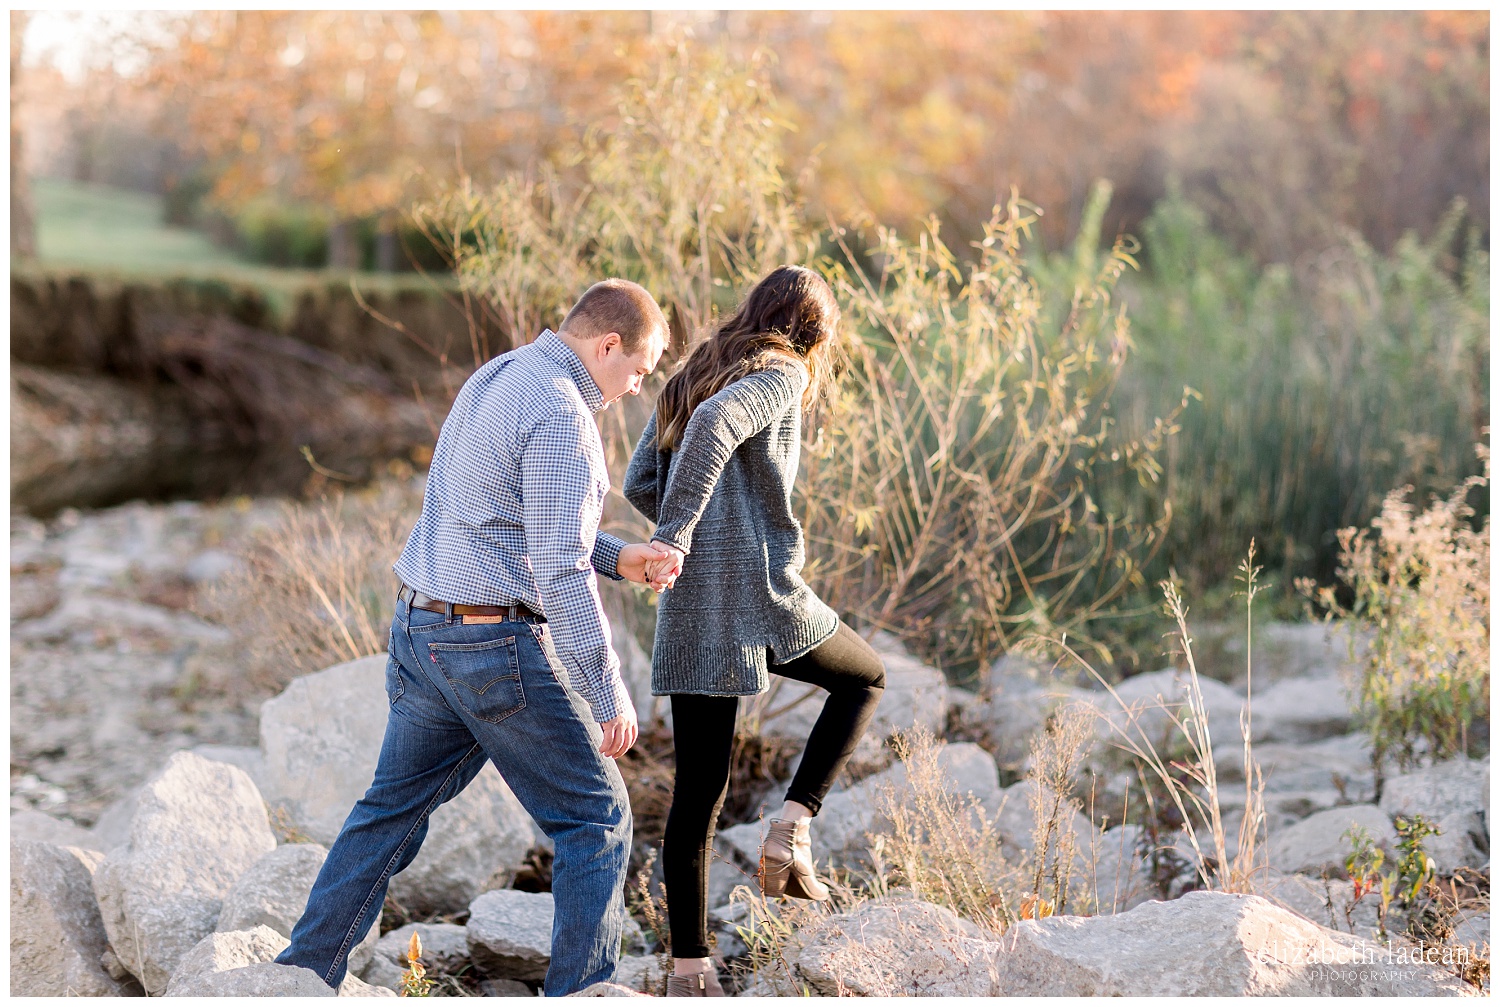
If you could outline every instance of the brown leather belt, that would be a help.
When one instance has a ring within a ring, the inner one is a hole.
[[[546,622],[546,617],[519,603],[507,606],[497,606],[450,604],[434,599],[403,584],[397,599],[408,602],[411,607],[441,614],[449,614],[450,610],[452,615],[490,619],[498,621],[519,621]]]

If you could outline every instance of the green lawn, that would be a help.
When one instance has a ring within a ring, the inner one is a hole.
[[[162,198],[150,194],[43,177],[32,182],[38,220],[38,258],[32,263],[12,259],[12,270],[104,274],[130,279],[157,280],[178,277],[215,280],[255,288],[266,294],[277,311],[288,308],[302,291],[356,279],[360,289],[381,291],[455,289],[455,281],[449,276],[424,277],[413,273],[392,274],[276,268],[246,262],[227,249],[217,246],[202,232],[162,224]]]
[[[53,179],[37,179],[33,185],[38,221],[38,256],[40,266],[104,267],[123,271],[153,273],[210,270],[241,264],[233,253],[214,244],[202,232],[162,225],[162,198],[149,194]]]

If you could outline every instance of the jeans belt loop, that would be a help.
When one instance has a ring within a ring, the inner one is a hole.
[[[444,611],[445,621],[452,622],[454,618],[454,605],[450,602],[444,602]]]

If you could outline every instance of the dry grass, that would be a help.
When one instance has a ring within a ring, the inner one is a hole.
[[[1039,212],[1014,196],[987,221],[974,261],[965,262],[941,240],[935,220],[915,242],[884,229],[869,253],[880,272],[868,275],[841,230],[834,231],[847,265],[830,266],[830,274],[855,334],[849,341],[849,364],[825,425],[805,455],[804,520],[809,542],[810,575],[833,606],[896,633],[945,665],[988,660],[1030,632],[1065,632],[1096,645],[1095,624],[1141,582],[1139,571],[1161,541],[1167,513],[1151,518],[1111,512],[1088,490],[1093,470],[1117,467],[1150,485],[1160,470],[1155,456],[1174,429],[1175,412],[1133,442],[1115,437],[1108,414],[1110,394],[1132,349],[1129,322],[1112,295],[1120,274],[1134,265],[1131,242],[1122,238],[1096,268],[1092,248],[1104,202],[1098,201],[1077,242],[1089,252],[1063,270],[1040,268],[1025,243]]]
[[[286,503],[281,522],[257,536],[245,550],[243,566],[203,601],[203,615],[229,627],[253,658],[251,679],[242,685],[253,694],[274,694],[295,677],[339,663],[386,651],[397,582],[391,569],[420,508],[420,484],[383,482],[357,492],[340,493],[308,505]]]
[[[1107,720],[1116,746],[1134,760],[1147,801],[1153,793],[1161,796],[1169,807],[1150,809],[1157,816],[1169,811],[1192,855],[1191,869],[1200,888],[1241,893],[1254,893],[1256,876],[1266,868],[1265,820],[1262,778],[1253,756],[1249,670],[1250,650],[1247,646],[1247,701],[1240,718],[1246,788],[1246,804],[1234,855],[1229,851],[1209,723],[1187,621],[1187,608],[1175,585],[1164,581],[1165,609],[1175,625],[1188,688],[1185,703],[1181,711],[1163,703],[1160,708],[1169,723],[1167,744],[1154,740],[1142,724],[1143,709],[1125,702],[1106,678],[1062,639],[1051,641],[1099,682],[1124,713],[1123,723],[1112,716]],[[1245,586],[1247,621],[1257,586],[1253,544],[1242,568]]]
[[[907,771],[907,784],[902,788],[886,787],[880,796],[880,811],[889,824],[887,831],[870,837],[871,870],[867,888],[875,894],[884,894],[894,887],[907,887],[924,900],[944,906],[999,934],[1017,917],[1024,876],[1023,865],[1006,860],[994,824],[972,796],[965,800],[952,792],[950,779],[938,760],[940,746],[924,727],[896,736],[893,747]]]

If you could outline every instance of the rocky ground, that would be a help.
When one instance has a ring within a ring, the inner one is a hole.
[[[221,630],[192,615],[193,598],[233,565],[236,542],[276,515],[272,503],[133,505],[41,523],[12,517],[12,992],[17,994],[330,995],[313,977],[273,965],[343,816],[370,779],[385,718],[382,656],[303,676],[264,705],[229,688],[244,665]],[[1270,838],[1257,896],[1181,891],[1154,874],[1139,825],[1102,828],[1077,815],[1077,873],[1097,889],[1101,914],[1023,921],[998,940],[944,909],[896,894],[817,918],[791,936],[781,966],[749,980],[742,993],[975,995],[1244,994],[1463,994],[1467,989],[1444,967],[1382,960],[1368,898],[1356,905],[1343,868],[1349,825],[1361,824],[1394,862],[1394,816],[1423,813],[1444,830],[1427,845],[1440,874],[1468,871],[1484,888],[1459,917],[1455,940],[1488,942],[1488,758],[1389,776],[1377,801],[1366,741],[1354,731],[1339,668],[1348,651],[1316,626],[1268,626],[1258,634],[1253,734],[1265,779]],[[1116,699],[1013,658],[997,663],[976,695],[952,688],[888,637],[875,637],[888,666],[888,690],[850,779],[829,798],[813,832],[818,861],[860,862],[868,833],[884,828],[881,795],[912,793],[913,781],[881,742],[894,732],[922,725],[940,738],[935,764],[950,791],[978,801],[1003,851],[1021,858],[1032,843],[1025,744],[1057,705],[1090,702],[1102,712],[1095,729],[1106,742],[1125,702],[1151,733],[1182,708],[1184,677],[1171,669],[1129,679]],[[546,970],[551,895],[510,887],[547,848],[501,778],[491,769],[439,813],[419,858],[392,886],[392,899],[411,918],[434,920],[371,936],[356,953],[343,995],[388,995],[401,980],[406,942],[416,927],[436,975],[454,978],[448,992],[531,993]],[[755,821],[722,830],[709,887],[723,956],[742,954],[747,907],[730,893],[752,878],[760,826]],[[1237,739],[1243,688],[1206,679],[1201,686],[1214,738]],[[633,930],[611,996],[657,986],[660,966]],[[1129,798],[1124,764],[1101,743],[1091,766],[1101,780],[1095,812]],[[804,738],[817,707],[780,693],[765,734]],[[1231,834],[1245,801],[1238,743],[1217,758]],[[1183,836],[1166,836],[1187,857]],[[1233,639],[1215,645],[1232,658]]]

